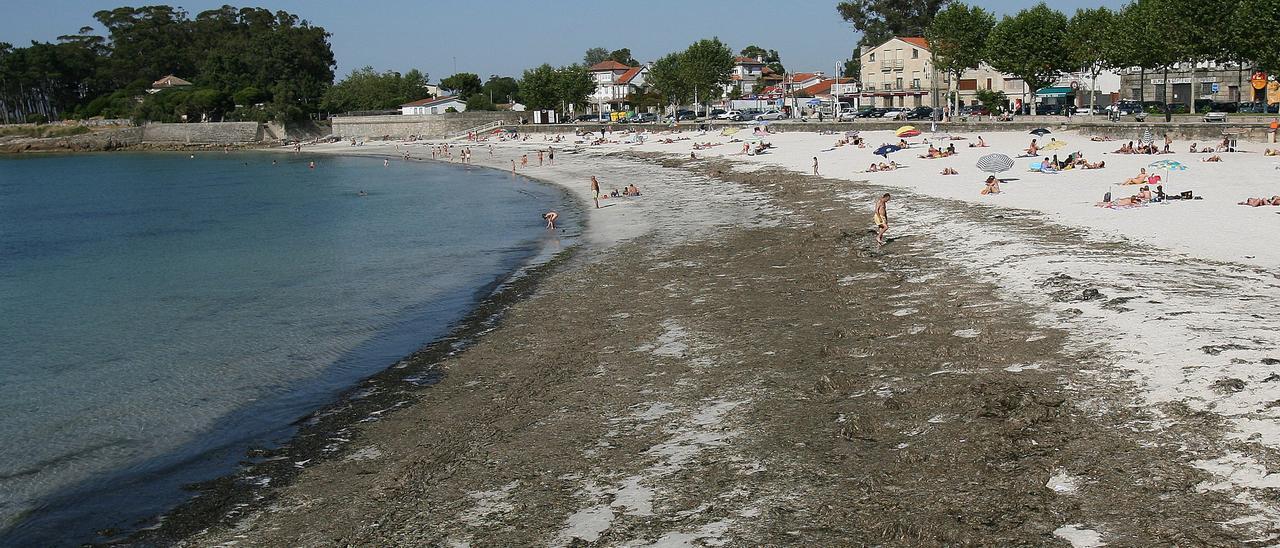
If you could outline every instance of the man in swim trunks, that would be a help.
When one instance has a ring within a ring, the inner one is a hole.
[[[875,202],[875,206],[873,220],[877,227],[876,240],[878,245],[883,246],[885,242],[885,235],[888,229],[887,203],[890,199],[890,193],[885,193]]]
[[[599,208],[599,204],[600,186],[598,181],[596,177],[592,175],[591,180],[591,189],[594,195],[596,208]]]

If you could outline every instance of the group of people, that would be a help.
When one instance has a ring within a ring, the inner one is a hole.
[[[901,166],[893,161],[886,163],[883,162],[879,163],[871,163],[867,171],[869,172],[892,171],[897,169]]]
[[[946,149],[940,149],[930,144],[929,148],[926,154],[918,156],[919,158],[926,159],[936,159],[948,157],[957,154],[954,143],[948,145]]]

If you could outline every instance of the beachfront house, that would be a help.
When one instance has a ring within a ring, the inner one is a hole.
[[[171,74],[164,77],[152,83],[152,87],[146,91],[151,94],[157,93],[163,90],[167,89],[192,86],[193,84],[190,82]]]
[[[589,67],[588,71],[596,87],[594,93],[587,98],[596,108],[599,113],[627,110],[627,97],[643,88],[648,72],[648,66],[632,67],[610,59]]]
[[[883,108],[929,106],[940,108],[948,104],[949,93],[957,93],[960,106],[979,104],[977,97],[979,90],[1004,91],[1011,105],[1021,104],[1027,95],[1021,80],[1002,73],[985,64],[964,72],[958,80],[945,73],[937,71],[932,64],[932,54],[928,41],[922,37],[895,37],[875,47],[864,47],[860,53],[862,89],[859,95],[867,105]]]
[[[400,110],[402,115],[431,115],[444,114],[451,108],[458,112],[462,112],[466,110],[466,103],[454,95],[449,97],[433,98],[428,98],[415,101],[401,105]]]

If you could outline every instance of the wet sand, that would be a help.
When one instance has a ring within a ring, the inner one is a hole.
[[[579,176],[617,165],[677,182],[653,186],[641,179],[640,218],[674,207],[679,213],[630,232],[592,222],[588,230],[616,234],[554,264],[527,298],[506,303],[499,324],[463,351],[423,355],[405,365],[433,372],[430,386],[394,383],[390,403],[324,435],[331,448],[312,461],[284,463],[300,471],[264,486],[248,487],[246,506],[207,510],[219,523],[183,538],[184,545],[743,545],[1122,544],[1240,545],[1249,539],[1218,525],[1238,515],[1227,493],[1196,489],[1211,476],[1189,464],[1185,446],[1213,442],[1214,424],[1157,428],[1123,382],[1098,381],[1111,360],[1104,350],[1068,347],[1066,329],[1044,328],[1039,307],[1008,299],[939,255],[947,243],[923,233],[890,232],[891,244],[878,250],[869,231],[869,213],[826,198],[840,192],[879,193],[879,188],[767,169],[739,172],[729,163],[693,162],[657,155],[616,154],[573,159],[556,176]],[[698,198],[745,193],[764,195],[768,204]],[[1044,292],[1078,290],[1045,280]],[[933,198],[911,197],[920,208]]]

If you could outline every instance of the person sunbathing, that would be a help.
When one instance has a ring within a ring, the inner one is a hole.
[[[954,168],[946,167],[948,168],[944,168],[941,172],[941,175],[958,175],[958,173]]]
[[[996,194],[1000,193],[999,181],[993,174],[986,179],[984,189],[980,193],[981,195]]]
[[[1280,150],[1273,150],[1268,148],[1264,150],[1264,156],[1275,156],[1279,154],[1280,154]]]
[[[1222,162],[1222,157],[1214,153],[1214,155],[1205,158],[1201,161],[1208,162]]]
[[[1238,205],[1246,205],[1251,207],[1272,206],[1280,206],[1280,195],[1277,195],[1270,198],[1249,198],[1244,201],[1238,203]]]
[[[903,149],[909,148],[909,146],[905,139],[900,139],[898,146]]]
[[[1043,173],[1057,173],[1058,170],[1055,164],[1047,157],[1045,157],[1040,164],[1040,171]]]
[[[1082,166],[1086,169],[1098,169],[1105,168],[1105,161],[1101,161],[1094,163],[1087,162]]]
[[[1123,184],[1127,185],[1142,184],[1146,183],[1149,179],[1149,175],[1145,168],[1141,168],[1139,174],[1134,177],[1127,179]]]
[[[951,156],[956,154],[957,152],[955,148],[954,143],[950,144],[949,144],[945,152],[945,156]]]
[[[1036,156],[1039,150],[1039,147],[1036,139],[1032,139],[1029,147],[1025,151],[1027,156]]]
[[[940,151],[931,145],[930,146],[926,154],[917,156],[920,158],[925,159],[932,159],[940,157]]]
[[[875,172],[879,171],[879,168],[877,164],[873,163],[869,166],[869,167],[867,171],[870,172]]]

